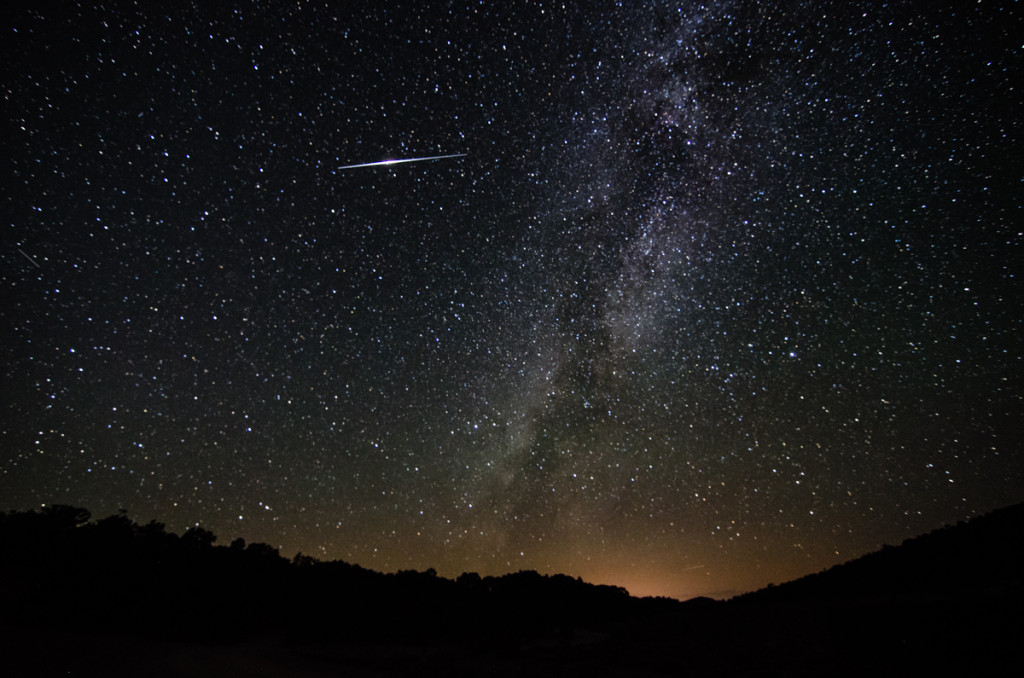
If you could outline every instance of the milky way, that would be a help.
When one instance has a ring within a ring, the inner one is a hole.
[[[648,595],[725,595],[792,578],[1024,498],[1021,434],[1022,52],[1023,21],[1014,3],[777,2],[484,4],[452,6],[344,3],[245,3],[23,7],[3,11],[5,139],[2,340],[4,378],[0,489],[3,510],[63,502],[162,522],[176,532],[198,522],[217,533],[383,570],[435,567],[440,573],[563,572]],[[401,160],[355,172],[378,157]]]

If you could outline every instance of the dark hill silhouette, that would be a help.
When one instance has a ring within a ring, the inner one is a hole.
[[[299,554],[288,560],[269,545],[237,539],[222,547],[213,533],[197,526],[177,536],[155,521],[140,526],[122,514],[94,521],[86,509],[63,506],[0,515],[0,661],[16,675],[357,675],[832,675],[915,675],[940,669],[999,676],[1021,639],[1023,504],[919,537],[814,575],[726,601],[632,598],[621,588],[590,585],[577,578],[524,571],[493,578],[467,573],[452,581],[431,570],[383,574],[341,561],[324,562]]]
[[[1019,504],[913,538],[896,547],[890,546],[822,572],[735,598],[728,603],[728,620],[762,628],[761,639],[785,647],[795,637],[815,638],[815,652],[827,647],[834,661],[848,667],[860,667],[864,674],[919,675],[929,671],[945,676],[960,670],[967,675],[1003,675],[1020,662],[1017,655],[1024,633],[1020,610],[1024,601],[1024,504]]]
[[[771,600],[805,601],[809,600],[941,598],[945,599],[966,596],[1009,595],[1020,591],[1024,578],[1022,539],[1024,535],[1024,503],[998,510],[955,526],[948,526],[903,542],[899,547],[888,546],[820,573],[744,595],[735,599],[762,604]]]

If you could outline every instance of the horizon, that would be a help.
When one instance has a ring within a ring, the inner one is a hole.
[[[560,573],[669,598],[758,589],[825,569],[887,545],[1024,500],[1021,160],[1021,11],[998,3],[877,7],[845,2],[732,3],[724,0],[681,6],[658,2],[636,7],[402,5],[366,7],[320,2],[229,7],[16,7],[5,14],[9,155],[2,184],[7,217],[0,316],[4,385],[0,423],[0,495],[15,508],[60,503],[214,532],[381,571]]]
[[[804,573],[787,580],[769,582],[746,590],[725,590],[685,591],[674,595],[669,589],[674,585],[671,578],[661,584],[644,577],[638,577],[630,573],[601,575],[591,578],[561,571],[549,571],[526,568],[515,570],[484,572],[465,570],[456,573],[440,571],[431,566],[423,568],[398,568],[387,570],[365,567],[362,563],[348,561],[342,558],[313,558],[317,561],[326,563],[337,562],[352,565],[381,574],[395,574],[410,570],[423,573],[431,571],[438,577],[454,581],[467,574],[498,578],[524,571],[535,572],[544,576],[568,576],[588,584],[613,586],[625,590],[631,597],[640,598],[648,597],[673,599],[682,602],[698,598],[710,598],[721,601],[800,580],[810,575],[822,573],[873,553],[879,553],[901,544],[883,544],[870,551],[856,555],[819,570]],[[241,535],[230,535],[225,537],[210,529],[214,536],[212,547],[233,548],[234,541],[241,539],[246,546],[256,543],[262,543],[274,548],[280,557],[291,563],[300,556],[311,557],[300,550],[291,553],[280,545],[248,539]],[[94,524],[107,518],[124,517],[140,528],[152,522],[162,525],[166,533],[180,537],[188,530],[194,527],[209,528],[199,523],[186,526],[178,530],[155,518],[143,522],[134,519],[124,510],[102,516],[94,515],[87,507],[70,507],[84,509],[90,514],[88,523]],[[1024,502],[998,507],[980,516],[972,516],[967,522],[1015,507],[1024,507]],[[21,511],[37,511],[57,504],[43,504],[29,509],[4,509],[0,513],[15,513]],[[954,524],[946,524],[932,530],[907,538],[910,540],[952,528]],[[707,569],[701,566],[692,569]],[[957,527],[965,522],[958,521]]]

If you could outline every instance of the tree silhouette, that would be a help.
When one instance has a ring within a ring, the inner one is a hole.
[[[187,529],[181,537],[183,544],[203,548],[210,548],[217,539],[213,532],[196,525]]]
[[[246,546],[246,553],[268,561],[281,560],[279,550],[265,543],[259,542],[251,543]]]
[[[34,634],[57,649],[61,641],[52,630],[88,627],[102,636],[215,643],[274,635],[292,642],[345,643],[353,647],[418,648],[415,656],[426,657],[444,647],[485,654],[489,666],[496,656],[532,661],[541,647],[548,657],[574,657],[571,674],[599,674],[610,661],[617,674],[679,675],[727,675],[764,673],[818,675],[846,666],[846,676],[873,672],[883,651],[896,658],[889,666],[895,676],[946,666],[946,656],[985,657],[991,664],[1010,655],[1020,637],[1021,623],[1016,612],[1022,602],[1020,536],[1024,531],[1024,504],[905,542],[824,572],[728,602],[633,599],[622,588],[589,585],[577,577],[522,571],[498,577],[466,572],[453,581],[431,569],[384,574],[341,561],[322,562],[300,553],[288,560],[269,544],[234,539],[229,546],[215,546],[216,535],[197,525],[178,537],[154,520],[140,527],[120,513],[91,523],[88,510],[54,504],[34,511],[0,513],[0,628]],[[685,663],[681,664],[680,638],[686,641]]]
[[[47,522],[51,524],[54,531],[66,529],[73,529],[81,526],[85,524],[90,520],[91,516],[90,512],[83,508],[76,507],[65,505],[57,504],[43,507],[42,511],[42,515]]]

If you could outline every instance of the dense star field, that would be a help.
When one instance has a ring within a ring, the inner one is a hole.
[[[725,595],[792,578],[1024,498],[1021,247],[1024,241],[1022,12],[1013,2],[777,2],[581,3],[18,3],[2,10],[3,153],[1,510],[64,503],[165,522],[172,532],[200,523],[228,542],[234,536],[385,571],[434,567],[445,576],[533,569],[625,586],[634,594]],[[387,165],[350,166],[436,156],[458,156]]]

